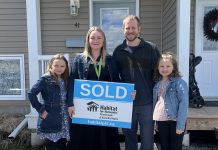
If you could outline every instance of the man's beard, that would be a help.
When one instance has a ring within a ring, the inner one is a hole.
[[[131,36],[130,37],[127,35],[125,36],[128,41],[133,41],[139,37],[135,34],[130,34]]]

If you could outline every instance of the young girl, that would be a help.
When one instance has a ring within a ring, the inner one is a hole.
[[[39,114],[38,125],[38,134],[41,139],[45,139],[46,150],[66,150],[66,143],[69,138],[69,116],[67,111],[68,109],[73,110],[73,105],[71,101],[67,102],[66,99],[67,81],[69,74],[68,62],[64,56],[60,54],[56,54],[49,62],[48,67],[48,72],[39,79],[35,85],[31,89],[28,93],[29,99],[33,107],[37,110]],[[40,103],[39,98],[38,100],[37,96],[40,92],[45,104]]]
[[[159,131],[160,137],[160,142],[161,150],[182,150],[182,144],[185,127],[188,111],[188,90],[186,82],[182,79],[179,73],[177,63],[174,57],[171,53],[164,53],[160,59],[156,68],[154,76],[156,81],[158,81],[154,87],[153,92],[153,99],[154,109],[153,118],[156,122],[156,129],[158,133]]]

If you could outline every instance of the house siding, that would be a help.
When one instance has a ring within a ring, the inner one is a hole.
[[[86,34],[89,28],[89,0],[80,0],[80,7],[78,16],[71,16],[69,12],[69,6],[70,0],[41,0],[40,5],[42,37],[42,54],[53,54],[59,52],[66,53],[70,53],[71,59],[75,54],[84,50],[81,48],[67,48],[65,45],[65,40],[69,38],[76,37],[85,39]],[[140,1],[140,17],[142,26],[141,27],[141,36],[146,40],[156,43],[161,48],[161,0],[147,0],[145,1]],[[79,28],[74,25],[79,22]]]
[[[0,0],[0,52],[9,54],[12,53],[12,54],[17,53],[27,53],[27,36],[26,17],[26,9],[25,0],[9,0],[11,1],[4,0]]]
[[[195,13],[196,9],[195,5],[196,7],[196,2],[195,0],[191,0],[191,8],[190,23],[190,53],[194,53],[195,51]]]
[[[5,54],[10,55],[17,54],[24,54],[25,78],[26,78],[25,83],[25,87],[28,88],[29,83],[28,70],[28,55],[27,36],[26,5],[25,0],[0,0],[0,54]],[[14,100],[0,100],[0,113],[13,113],[20,114],[20,113],[24,114],[28,112],[29,110],[28,100],[19,100],[18,101]]]
[[[43,54],[49,54],[59,52],[70,52],[71,54],[83,51],[81,48],[69,48],[65,47],[65,39],[74,37],[80,37],[85,38],[87,32],[89,28],[89,16],[86,14],[89,14],[89,1],[85,0],[80,0],[80,7],[78,16],[71,16],[69,12],[69,0],[40,0],[41,14],[41,18],[42,40],[42,50]],[[145,1],[140,1],[140,17],[142,26],[141,29],[141,36],[146,40],[156,43],[160,48],[161,46],[161,0],[147,0]],[[79,28],[75,27],[76,22],[80,24]]]
[[[153,42],[158,45],[158,46],[161,50],[161,0],[140,0],[140,12],[141,30],[141,36],[146,40]]]
[[[41,11],[40,9],[41,17],[41,27],[42,33],[41,31],[42,39],[42,53],[45,54],[53,54],[58,52],[65,53],[71,53],[71,55],[74,55],[74,53],[82,52],[82,48],[67,48],[65,44],[65,40],[72,37],[77,38],[75,37],[81,38],[79,37],[85,38],[87,31],[89,27],[89,20],[88,16],[89,12],[89,1],[85,0],[80,0],[80,7],[78,16],[72,16],[71,17],[69,8],[70,6],[70,1],[68,0],[41,0],[40,3]],[[79,23],[79,27],[74,26],[77,23]]]
[[[162,31],[163,47],[163,51],[172,51],[176,52],[176,35],[177,37],[176,30],[176,0],[163,0],[162,3]]]

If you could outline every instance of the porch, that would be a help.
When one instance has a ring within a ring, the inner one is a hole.
[[[208,101],[206,105],[206,106],[203,107],[198,109],[199,108],[189,108],[189,112],[186,126],[187,134],[186,134],[188,138],[187,139],[187,145],[191,144],[190,143],[190,138],[189,140],[190,134],[189,136],[189,131],[195,131],[193,130],[200,131],[214,131],[215,135],[215,137],[218,141],[218,107],[217,102],[210,104]]]
[[[189,113],[187,121],[186,129],[187,131],[196,130],[214,130],[216,135],[216,139],[218,139],[218,107],[216,106],[207,106],[207,105],[203,107],[198,109],[199,108],[189,108]]]
[[[190,144],[190,131],[195,131],[199,132],[200,131],[214,131],[216,140],[218,140],[218,107],[217,102],[212,103],[206,102],[207,103],[204,107],[200,108],[189,108],[188,119],[187,118],[186,129],[187,131],[185,135],[184,134],[183,144],[187,146],[191,145]]]
[[[208,104],[205,106],[201,108],[189,108],[188,118],[187,120],[186,129],[188,132],[184,135],[183,144],[185,146],[190,146],[190,135],[189,131],[199,130],[204,131],[214,131],[216,135],[216,139],[218,139],[218,104],[216,101],[214,105],[214,103]],[[119,129],[119,134],[123,134],[121,129]],[[125,147],[123,142],[122,144],[121,142],[121,148]],[[156,144],[154,144],[154,149],[157,148]],[[138,134],[139,136],[139,132],[138,130]]]

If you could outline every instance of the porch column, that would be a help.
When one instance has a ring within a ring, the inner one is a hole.
[[[177,51],[178,59],[179,69],[182,75],[184,80],[188,83],[189,79],[189,62],[190,44],[190,16],[191,0],[177,0]]]
[[[177,51],[178,59],[179,69],[183,77],[183,78],[187,83],[188,85],[189,81],[189,62],[190,44],[190,16],[191,0],[177,0]],[[187,146],[189,145],[189,133],[185,133],[183,140],[183,144]]]
[[[39,68],[38,55],[40,55],[42,50],[41,45],[41,34],[40,15],[40,0],[26,0],[26,5],[27,23],[27,27],[28,47],[28,53],[29,73],[29,78],[30,88],[39,78]],[[36,129],[36,125],[38,114],[30,105],[31,109],[31,110],[30,114],[26,115],[26,116],[28,120],[28,128],[31,129]]]

